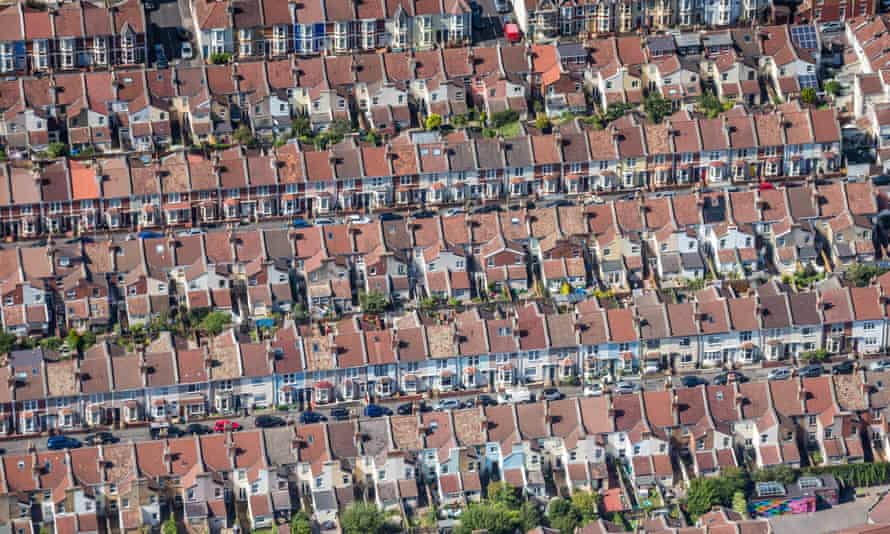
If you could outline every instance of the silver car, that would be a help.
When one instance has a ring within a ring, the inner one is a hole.
[[[782,367],[773,369],[768,373],[767,378],[769,380],[784,380],[788,379],[792,377],[793,373],[791,369],[786,367]]]

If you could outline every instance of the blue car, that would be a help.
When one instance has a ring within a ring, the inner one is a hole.
[[[392,415],[392,410],[386,407],[380,406],[381,405],[370,404],[365,408],[364,413],[365,416],[371,418]]]
[[[297,218],[292,221],[292,226],[295,228],[307,228],[312,226],[313,225],[309,222],[302,218]]]
[[[78,448],[82,447],[82,443],[78,440],[74,438],[66,436],[53,436],[47,439],[47,448],[50,450],[60,450]]]
[[[311,411],[305,411],[300,414],[299,420],[301,424],[310,424],[325,421],[328,419],[325,416],[319,413]]]
[[[141,231],[137,234],[139,239],[145,239],[160,238],[164,236],[161,233],[152,231]]]

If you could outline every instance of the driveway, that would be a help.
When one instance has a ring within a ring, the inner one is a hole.
[[[841,504],[833,508],[808,514],[794,515],[786,515],[770,519],[775,534],[804,534],[827,533],[867,523],[867,511],[875,497],[865,497]]]

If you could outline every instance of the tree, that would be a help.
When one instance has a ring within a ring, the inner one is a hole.
[[[206,333],[211,336],[216,336],[222,333],[224,329],[231,321],[231,316],[225,312],[213,311],[206,315],[201,321],[198,326],[199,330]]]
[[[574,532],[576,527],[580,525],[581,519],[581,515],[575,507],[572,502],[566,499],[557,497],[551,500],[548,506],[547,515],[550,525],[561,532]]]
[[[517,508],[519,501],[516,489],[503,481],[496,481],[491,483],[488,485],[487,494],[488,500],[495,504],[502,504],[511,509]]]
[[[807,351],[801,354],[801,359],[810,363],[822,363],[828,359],[828,352],[824,349],[815,349],[817,350]]]
[[[825,92],[834,97],[838,96],[841,91],[841,85],[838,81],[834,80],[829,80],[824,84],[824,88]]]
[[[517,111],[513,110],[504,110],[492,114],[491,119],[491,125],[495,128],[500,128],[505,125],[519,120],[519,115]]]
[[[608,105],[607,110],[603,118],[605,123],[607,124],[623,116],[633,108],[628,103],[618,102],[613,102]]]
[[[385,312],[389,305],[389,301],[384,294],[378,292],[373,291],[369,292],[359,292],[359,299],[362,310],[367,313],[377,314]]]
[[[523,532],[527,532],[543,524],[543,517],[537,505],[530,501],[524,501],[519,509],[517,521],[518,523],[518,528]]]
[[[425,126],[427,130],[438,130],[441,126],[443,121],[441,115],[434,113],[430,113],[427,117],[425,121]]]
[[[621,527],[623,531],[630,531],[631,529],[630,523],[628,521],[624,516],[624,515],[619,512],[614,512],[611,517],[610,521],[615,524]]]
[[[312,529],[309,517],[304,511],[301,510],[294,514],[291,521],[291,534],[312,534]]]
[[[887,272],[887,269],[871,265],[857,263],[853,265],[846,271],[845,276],[846,280],[850,281],[857,287],[865,287],[869,285],[873,279],[882,275]]]
[[[512,511],[506,506],[500,503],[488,502],[472,504],[464,510],[460,517],[460,524],[455,530],[455,534],[470,534],[476,531],[486,531],[490,534],[513,534],[517,524],[517,513]]]
[[[174,517],[171,515],[167,520],[163,522],[161,530],[162,534],[177,534],[178,528]]]
[[[345,534],[382,534],[387,532],[386,519],[385,513],[374,505],[364,502],[356,502],[347,507],[341,515],[341,525],[342,529]]]
[[[81,345],[81,338],[77,331],[71,328],[68,333],[66,340],[69,350],[73,352],[79,352]]]
[[[694,520],[710,510],[713,504],[719,504],[718,495],[715,486],[711,481],[712,479],[695,478],[690,481],[690,485],[687,494],[686,508],[688,513]]]
[[[251,132],[247,125],[242,124],[237,128],[233,134],[233,138],[238,144],[245,145],[252,145],[255,141]]]
[[[16,344],[17,340],[16,336],[5,331],[1,331],[0,334],[0,354],[7,354],[13,350]]]
[[[46,153],[49,158],[58,158],[66,155],[67,151],[67,147],[64,143],[58,142],[54,142],[49,144],[47,148]]]
[[[535,119],[535,127],[541,131],[545,131],[550,128],[551,124],[550,120],[547,115],[543,113],[538,113]]]
[[[311,122],[307,115],[300,114],[295,117],[292,122],[292,135],[296,137],[308,136],[312,135]]]
[[[581,518],[581,527],[599,518],[599,507],[600,497],[598,493],[583,491],[575,491],[571,497],[572,503],[578,512]]]
[[[671,103],[659,95],[652,92],[644,101],[644,108],[648,118],[652,122],[659,123],[672,112],[672,108]]]
[[[747,500],[743,491],[737,491],[733,496],[733,502],[732,504],[733,510],[740,514],[744,517],[747,516]]]
[[[723,110],[722,105],[718,97],[708,90],[698,97],[697,104],[699,111],[705,114],[709,118],[716,118]]]
[[[811,104],[816,104],[817,100],[816,88],[808,87],[801,90],[800,98],[803,103],[813,105]]]

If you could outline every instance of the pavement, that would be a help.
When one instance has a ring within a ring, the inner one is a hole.
[[[775,534],[808,534],[832,532],[867,523],[867,511],[875,499],[878,492],[877,488],[872,488],[872,496],[861,498],[848,502],[842,503],[832,508],[811,513],[794,515],[791,514],[770,518],[770,523]]]

